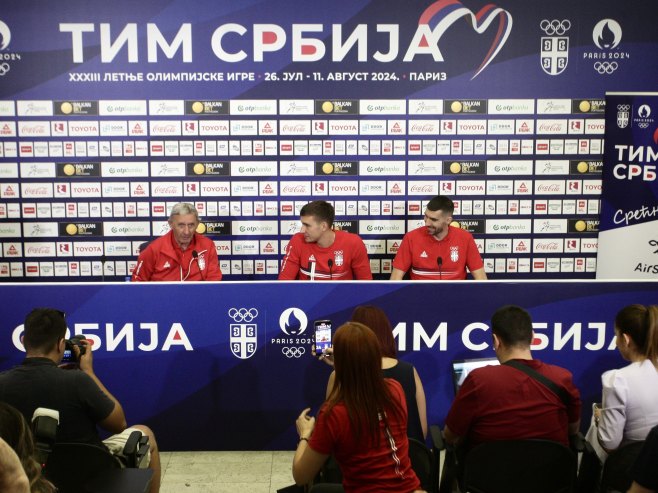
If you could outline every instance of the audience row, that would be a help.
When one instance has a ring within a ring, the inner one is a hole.
[[[318,358],[334,368],[327,383],[326,400],[314,418],[307,407],[296,420],[299,441],[293,461],[293,477],[299,485],[310,483],[331,456],[341,469],[345,491],[410,492],[423,491],[409,459],[409,438],[425,443],[428,427],[424,387],[415,367],[397,358],[391,325],[384,311],[374,306],[359,306],[354,310],[351,321],[341,326],[334,335],[333,346],[324,349]],[[159,453],[153,432],[143,424],[128,427],[121,405],[94,373],[91,347],[84,339],[69,347],[79,359],[79,370],[69,372],[59,366],[67,346],[65,313],[41,307],[28,314],[24,326],[25,360],[20,366],[0,373],[0,486],[6,485],[3,491],[53,492],[55,487],[42,477],[39,464],[34,460],[34,444],[28,423],[37,407],[58,409],[61,417],[57,440],[96,444],[118,455],[131,431],[138,430],[150,437],[151,455],[144,463],[155,472],[150,492],[158,492],[160,482]],[[571,436],[580,432],[581,398],[568,370],[534,359],[530,349],[533,337],[531,316],[521,307],[510,305],[498,309],[491,318],[493,346],[500,364],[474,369],[465,379],[447,415],[443,432],[445,441],[464,454],[482,442],[517,439],[546,439],[569,446]],[[603,462],[608,453],[629,443],[647,441],[634,471],[632,493],[658,491],[658,479],[653,466],[658,448],[658,306],[629,305],[621,310],[614,321],[618,351],[630,364],[602,374],[602,402],[596,406],[586,438]],[[96,425],[115,434],[101,442]]]

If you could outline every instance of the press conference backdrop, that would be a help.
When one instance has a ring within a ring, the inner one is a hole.
[[[24,316],[35,306],[50,306],[65,310],[70,331],[84,334],[95,343],[94,365],[97,374],[123,404],[129,423],[144,422],[154,427],[163,450],[254,450],[291,449],[297,441],[293,422],[303,407],[310,406],[314,414],[324,398],[330,368],[309,355],[314,319],[332,319],[335,328],[347,320],[357,304],[374,304],[384,308],[394,325],[400,357],[415,365],[424,383],[430,423],[442,423],[454,395],[449,366],[453,359],[492,356],[489,316],[502,304],[513,303],[526,307],[533,315],[535,334],[534,357],[569,368],[584,396],[584,422],[588,422],[589,403],[600,400],[601,372],[626,365],[614,348],[613,319],[619,308],[631,303],[657,303],[658,285],[648,282],[471,282],[430,283],[373,282],[366,285],[356,282],[296,283],[259,282],[172,284],[0,284],[0,343],[0,370],[22,362],[20,338]]]
[[[440,192],[457,200],[456,224],[474,233],[491,278],[591,278],[595,276],[606,91],[651,90],[658,76],[656,2],[634,2],[631,7],[609,0],[535,2],[503,0],[491,4],[478,0],[447,1],[279,0],[260,2],[192,0],[117,1],[71,0],[65,4],[33,0],[5,0],[0,19],[0,281],[121,281],[132,271],[139,244],[165,232],[168,208],[180,199],[194,202],[204,217],[201,230],[215,240],[225,279],[270,279],[277,275],[280,257],[291,234],[298,230],[298,208],[315,197],[333,201],[341,227],[364,237],[376,276],[386,278],[403,233],[421,224],[425,200]]]

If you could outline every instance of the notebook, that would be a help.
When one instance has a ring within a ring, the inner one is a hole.
[[[456,360],[452,361],[452,373],[455,393],[456,395],[463,382],[469,373],[474,369],[489,365],[499,365],[499,360],[495,357],[489,357],[487,358],[468,359],[460,360]]]

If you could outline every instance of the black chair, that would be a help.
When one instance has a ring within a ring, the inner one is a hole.
[[[342,484],[330,483],[319,483],[312,486],[309,493],[344,493],[344,489]]]
[[[59,414],[55,411],[49,410],[44,414],[43,408],[38,408],[32,422],[39,459],[43,465],[43,475],[58,488],[58,493],[145,493],[149,488],[153,473],[152,469],[138,469],[148,451],[148,437],[136,431],[131,434],[122,452],[122,458],[113,455],[106,448],[90,444],[80,443],[64,443],[55,441]]]
[[[421,484],[421,488],[430,493],[438,493],[439,489],[439,472],[440,454],[444,447],[441,431],[438,426],[432,425],[429,430],[432,445],[429,449],[425,443],[419,441],[413,438],[409,438],[409,455],[412,467]]]
[[[464,461],[462,493],[570,493],[574,491],[576,479],[577,457],[569,448],[557,442],[543,440],[527,439],[489,442],[478,445],[467,453]]]
[[[630,488],[632,481],[630,471],[644,444],[644,441],[632,443],[619,448],[611,453],[607,458],[604,464],[601,478],[600,489],[600,493],[625,492]]]

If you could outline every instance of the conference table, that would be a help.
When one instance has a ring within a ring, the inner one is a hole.
[[[489,325],[491,313],[504,304],[517,304],[531,312],[535,331],[533,357],[569,368],[583,397],[583,423],[588,423],[589,404],[600,399],[600,373],[626,364],[615,349],[613,324],[616,311],[630,303],[658,304],[658,281],[614,281],[537,281],[395,282],[385,281],[311,282],[97,283],[0,283],[1,315],[0,371],[20,363],[24,356],[21,337],[25,315],[35,307],[52,307],[65,311],[70,335],[82,333],[94,346],[94,369],[102,381],[122,403],[129,423],[144,423],[154,428],[162,450],[291,450],[296,442],[294,420],[304,406],[316,413],[323,400],[331,368],[311,355],[314,320],[331,319],[334,330],[349,319],[355,305],[371,304],[384,308],[392,322],[400,358],[415,365],[424,385],[430,423],[442,424],[454,395],[451,361],[494,356]]]

